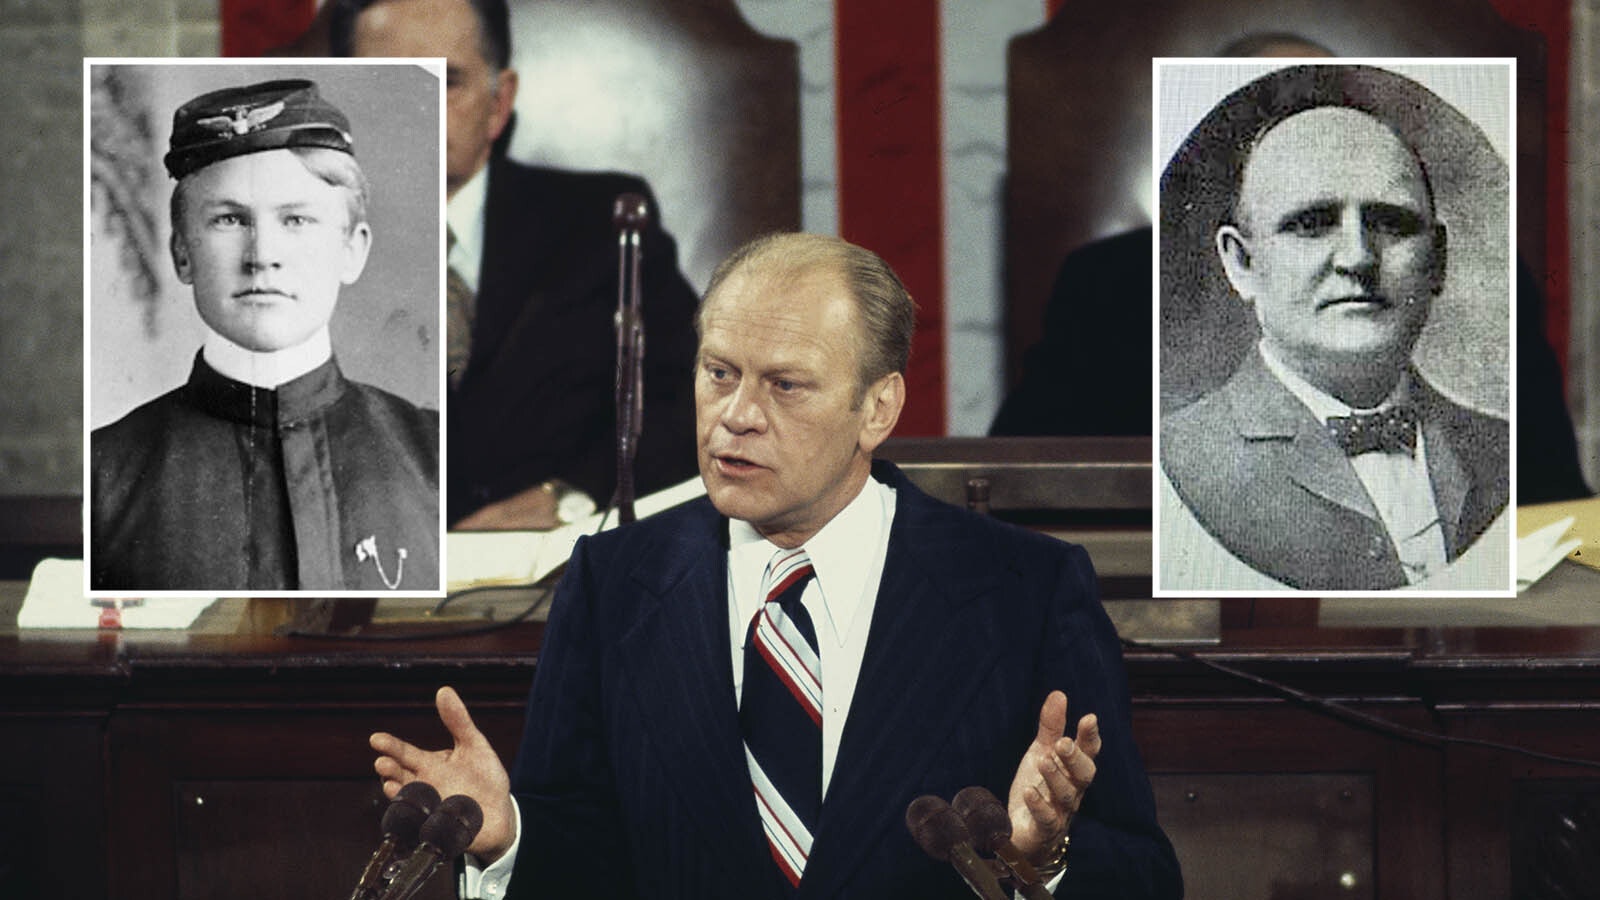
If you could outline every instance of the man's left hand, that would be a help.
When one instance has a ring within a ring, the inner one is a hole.
[[[1012,826],[1012,843],[1033,862],[1043,862],[1065,833],[1097,771],[1094,760],[1102,747],[1096,717],[1092,714],[1083,717],[1078,724],[1075,738],[1065,737],[1068,704],[1066,694],[1055,690],[1047,698],[1041,710],[1037,735],[1020,762],[1009,792],[1008,810]]]

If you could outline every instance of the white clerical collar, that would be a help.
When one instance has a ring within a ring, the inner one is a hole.
[[[252,351],[238,345],[208,328],[202,352],[205,360],[213,369],[224,376],[259,388],[274,389],[317,368],[332,357],[331,341],[328,328],[326,324],[307,340],[295,346],[276,351]]]
[[[455,248],[450,252],[447,262],[475,293],[478,289],[483,252],[488,181],[488,166],[484,165],[449,200],[446,207],[446,223],[456,239]]]
[[[868,586],[865,581],[876,572],[875,562],[882,554],[884,536],[892,517],[895,501],[895,489],[870,477],[857,496],[803,545],[812,563],[827,613],[832,621],[837,639],[843,643],[860,609]],[[779,548],[768,541],[747,521],[729,520],[730,554],[735,556],[756,555],[763,566]],[[875,583],[870,586],[875,595]]]
[[[1335,416],[1348,416],[1355,412],[1369,412],[1380,411],[1405,400],[1409,394],[1410,377],[1408,372],[1402,374],[1390,394],[1377,406],[1367,409],[1357,410],[1310,383],[1275,356],[1263,339],[1258,345],[1258,349],[1269,371],[1276,377],[1308,408],[1319,422]]]

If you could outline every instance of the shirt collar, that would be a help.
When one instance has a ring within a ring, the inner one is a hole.
[[[1331,417],[1352,415],[1355,409],[1312,384],[1290,368],[1273,354],[1264,341],[1257,346],[1267,368],[1293,394],[1308,408],[1319,422]],[[1410,373],[1403,373],[1388,397],[1375,407],[1360,412],[1381,411],[1406,400],[1409,395]]]
[[[884,533],[890,524],[895,496],[893,488],[869,477],[859,494],[804,545],[816,573],[817,585],[837,639],[842,644],[852,628],[867,591],[876,589],[877,585],[867,583],[875,572],[875,561],[884,543]],[[754,570],[757,579],[778,547],[765,539],[750,523],[740,520],[729,520],[730,570],[736,573]]]
[[[488,174],[487,164],[470,178],[449,200],[446,207],[446,223],[456,239],[456,245],[449,255],[447,262],[474,291],[478,290],[479,275],[483,253]]]
[[[332,357],[331,340],[327,326],[323,326],[307,340],[297,345],[276,351],[251,351],[229,340],[220,334],[208,328],[202,351],[205,361],[213,370],[230,379],[259,388],[274,389],[313,370]]]

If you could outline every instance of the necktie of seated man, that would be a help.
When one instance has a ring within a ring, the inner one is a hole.
[[[475,308],[475,294],[454,265],[448,265],[446,278],[447,308],[446,336],[447,342],[447,372],[451,387],[457,386],[469,360],[472,325]],[[452,229],[447,229],[447,261],[456,244],[456,239]]]
[[[1379,412],[1330,417],[1325,424],[1329,435],[1350,457],[1370,452],[1402,453],[1414,456],[1418,418],[1414,409],[1407,405],[1397,405]]]
[[[778,551],[768,565],[761,584],[765,601],[747,629],[740,720],[755,796],[772,856],[790,889],[797,888],[811,848],[821,802],[821,680],[815,628],[800,599],[815,572],[804,549]]]

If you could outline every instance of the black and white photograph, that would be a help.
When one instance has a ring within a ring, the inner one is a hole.
[[[444,347],[441,340],[442,70],[431,62],[309,63],[89,59],[85,61],[85,410],[86,586],[90,596],[197,592],[214,596],[366,596],[400,592],[438,596],[442,589],[441,434]]]
[[[1157,60],[1155,76],[1159,222],[1156,298],[1155,586],[1157,595],[1257,596],[1310,591],[1324,596],[1379,595],[1404,589],[1457,597],[1513,594],[1514,325],[1513,316],[1513,60],[1245,61]]]

